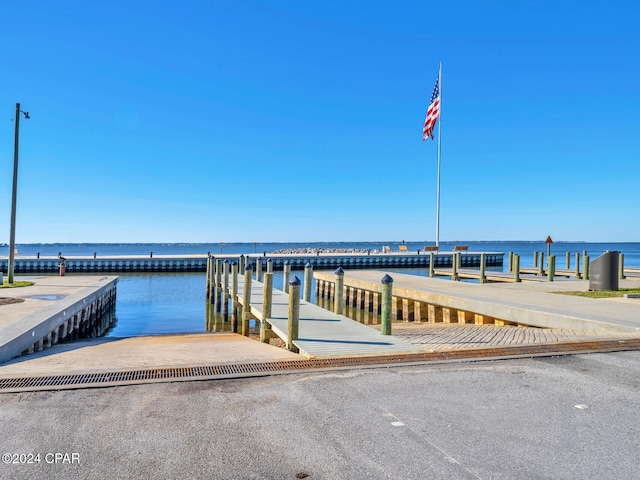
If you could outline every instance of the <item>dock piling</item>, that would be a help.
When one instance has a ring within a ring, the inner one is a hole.
[[[288,316],[287,348],[287,349],[295,353],[299,353],[299,349],[293,343],[293,341],[298,339],[299,323],[300,297],[300,281],[296,275],[289,283],[289,293]]]
[[[260,282],[262,281],[263,259],[262,257],[257,257],[256,260],[256,270],[255,274],[256,278],[256,281]]]
[[[237,333],[238,331],[238,309],[239,305],[238,298],[238,263],[234,261],[231,267],[232,272],[231,276],[232,280],[232,292],[231,296],[232,300],[232,309],[231,320],[232,332]]]
[[[479,283],[483,285],[486,281],[485,271],[486,259],[486,255],[485,253],[481,253],[480,260],[480,272]],[[511,252],[510,257],[510,265],[511,267],[513,254]]]
[[[514,282],[517,283],[521,282],[520,275],[520,255],[516,254],[514,254],[513,262],[514,262],[513,266]]]
[[[290,292],[289,291],[290,276],[291,268],[290,263],[287,259],[283,265],[283,291],[286,293]]]
[[[273,286],[273,273],[268,271],[264,274],[263,293],[263,298],[262,315],[260,333],[260,341],[264,343],[268,343],[272,333],[271,328],[266,319],[271,318]]]
[[[304,285],[303,300],[309,302],[311,297],[312,278],[313,274],[313,268],[310,262],[307,262],[305,266],[304,275]]]
[[[242,335],[249,336],[249,330],[251,314],[250,299],[251,301],[251,284],[253,272],[252,270],[251,263],[245,267],[244,272],[243,299],[243,308]]]
[[[550,282],[554,281],[555,273],[556,260],[556,256],[554,255],[549,255],[548,257],[548,261],[547,280]]]
[[[229,298],[229,262],[225,259],[223,263],[223,286],[221,294],[222,298],[222,311],[223,321],[226,323],[229,319],[229,306],[228,302]]]
[[[343,314],[344,308],[344,273],[343,268],[339,267],[334,271],[336,280],[335,283],[334,306],[334,313],[339,314]]]
[[[382,279],[381,326],[381,335],[391,335],[391,329],[392,321],[391,317],[392,311],[392,296],[393,278],[386,274]]]

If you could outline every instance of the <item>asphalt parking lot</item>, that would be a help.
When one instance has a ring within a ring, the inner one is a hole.
[[[295,478],[324,479],[548,479],[637,478],[640,465],[638,446],[640,399],[640,352],[627,352],[420,366],[346,370],[226,380],[155,384],[50,392],[0,394],[0,441],[3,461],[0,467],[0,478],[64,479],[133,478],[291,479]]]

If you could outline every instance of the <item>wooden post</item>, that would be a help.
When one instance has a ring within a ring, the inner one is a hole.
[[[518,283],[521,282],[520,275],[520,255],[516,254],[514,254],[514,261],[513,270],[514,278],[514,282]]]
[[[208,299],[210,298],[210,286],[211,282],[212,266],[212,258],[210,255],[207,257],[206,272],[206,281],[205,294],[205,298]],[[0,285],[2,284],[2,280],[0,277]]]
[[[434,254],[435,253],[431,252],[429,254],[429,276],[431,279],[434,275]]]
[[[461,252],[457,252],[455,255],[456,263],[456,268],[459,269],[460,269],[462,265],[461,256],[462,253]]]
[[[263,300],[261,324],[260,335],[260,341],[267,344],[272,335],[272,331],[270,325],[266,320],[271,317],[273,284],[273,272],[268,272],[264,274],[263,293]]]
[[[484,252],[480,254],[480,272],[479,283],[483,285],[486,281],[485,271],[486,259],[486,252],[485,254]],[[511,262],[512,264],[513,255],[511,251],[510,254],[510,269],[511,267]]]
[[[256,281],[261,282],[262,280],[262,271],[263,267],[262,263],[263,263],[262,257],[257,257],[256,262],[256,270],[255,274],[256,278]]]
[[[589,280],[589,273],[590,259],[589,255],[584,254],[583,257],[583,279]]]
[[[244,272],[245,266],[246,268],[245,258],[244,254],[241,254],[239,257],[238,264],[239,262],[239,271],[240,271]]]
[[[344,308],[344,273],[343,268],[339,267],[335,271],[335,279],[336,277],[335,288],[334,313],[339,314],[339,315],[343,314]]]
[[[273,263],[272,259],[268,259],[267,262],[267,273],[273,273]]]
[[[575,254],[575,277],[574,277],[576,280],[580,278],[580,254],[581,253],[577,252]]]
[[[297,276],[295,276],[289,283],[288,323],[287,344],[287,349],[295,353],[299,353],[299,349],[292,342],[298,339],[299,325],[300,290],[300,281]]]
[[[458,254],[454,252],[452,259],[452,274],[451,279],[455,281],[459,280],[458,273],[457,275],[458,258]]]
[[[539,269],[538,274],[539,276],[543,276],[544,274],[544,252],[539,252],[539,266],[538,264]]]
[[[215,276],[215,292],[214,299],[216,313],[221,311],[221,291],[222,283],[221,285],[222,266],[223,264],[221,259],[216,259],[215,263],[216,267]]]
[[[243,312],[242,331],[242,335],[249,336],[249,326],[251,315],[251,309],[250,305],[251,297],[251,284],[253,272],[250,264],[245,267],[244,271],[243,300]]]
[[[538,252],[536,251],[534,251],[534,268],[537,267],[538,267]]]
[[[232,274],[232,293],[231,297],[232,305],[231,322],[232,328],[232,332],[237,333],[238,331],[238,308],[239,304],[238,299],[238,265],[236,261],[234,261],[231,266]]]
[[[290,292],[289,291],[290,275],[291,269],[290,264],[288,260],[286,260],[283,265],[283,291],[286,293]]]
[[[549,282],[555,281],[554,280],[555,274],[556,256],[551,254],[548,258],[548,265],[547,278]]]
[[[229,320],[228,302],[229,298],[229,262],[225,259],[223,263],[223,275],[222,298],[222,313],[223,321],[226,322]]]
[[[566,253],[566,268],[568,271],[571,267],[570,266],[570,253],[568,250]]]
[[[624,279],[626,278],[624,274],[624,253],[619,252],[619,279]]]
[[[312,282],[313,268],[310,262],[307,262],[305,266],[304,275],[304,285],[303,300],[310,303]]]
[[[382,279],[382,302],[381,315],[381,335],[391,335],[391,327],[392,323],[391,318],[392,296],[393,278],[386,274]]]

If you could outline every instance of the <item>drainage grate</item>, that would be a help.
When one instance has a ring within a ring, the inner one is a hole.
[[[175,368],[164,368],[130,371],[15,378],[0,379],[0,393],[24,391],[52,390],[122,385],[153,382],[191,380],[206,380],[226,378],[234,378],[320,369],[349,368],[364,366],[376,366],[469,360],[502,357],[522,357],[635,350],[640,350],[640,338],[630,340],[621,340],[516,346],[448,351],[403,354],[299,360],[258,363],[232,364]]]

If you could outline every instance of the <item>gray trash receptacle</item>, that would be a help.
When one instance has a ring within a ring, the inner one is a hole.
[[[618,269],[619,267],[619,251],[613,251],[605,253],[590,263],[589,272],[589,290],[612,290],[617,291],[619,287]]]

